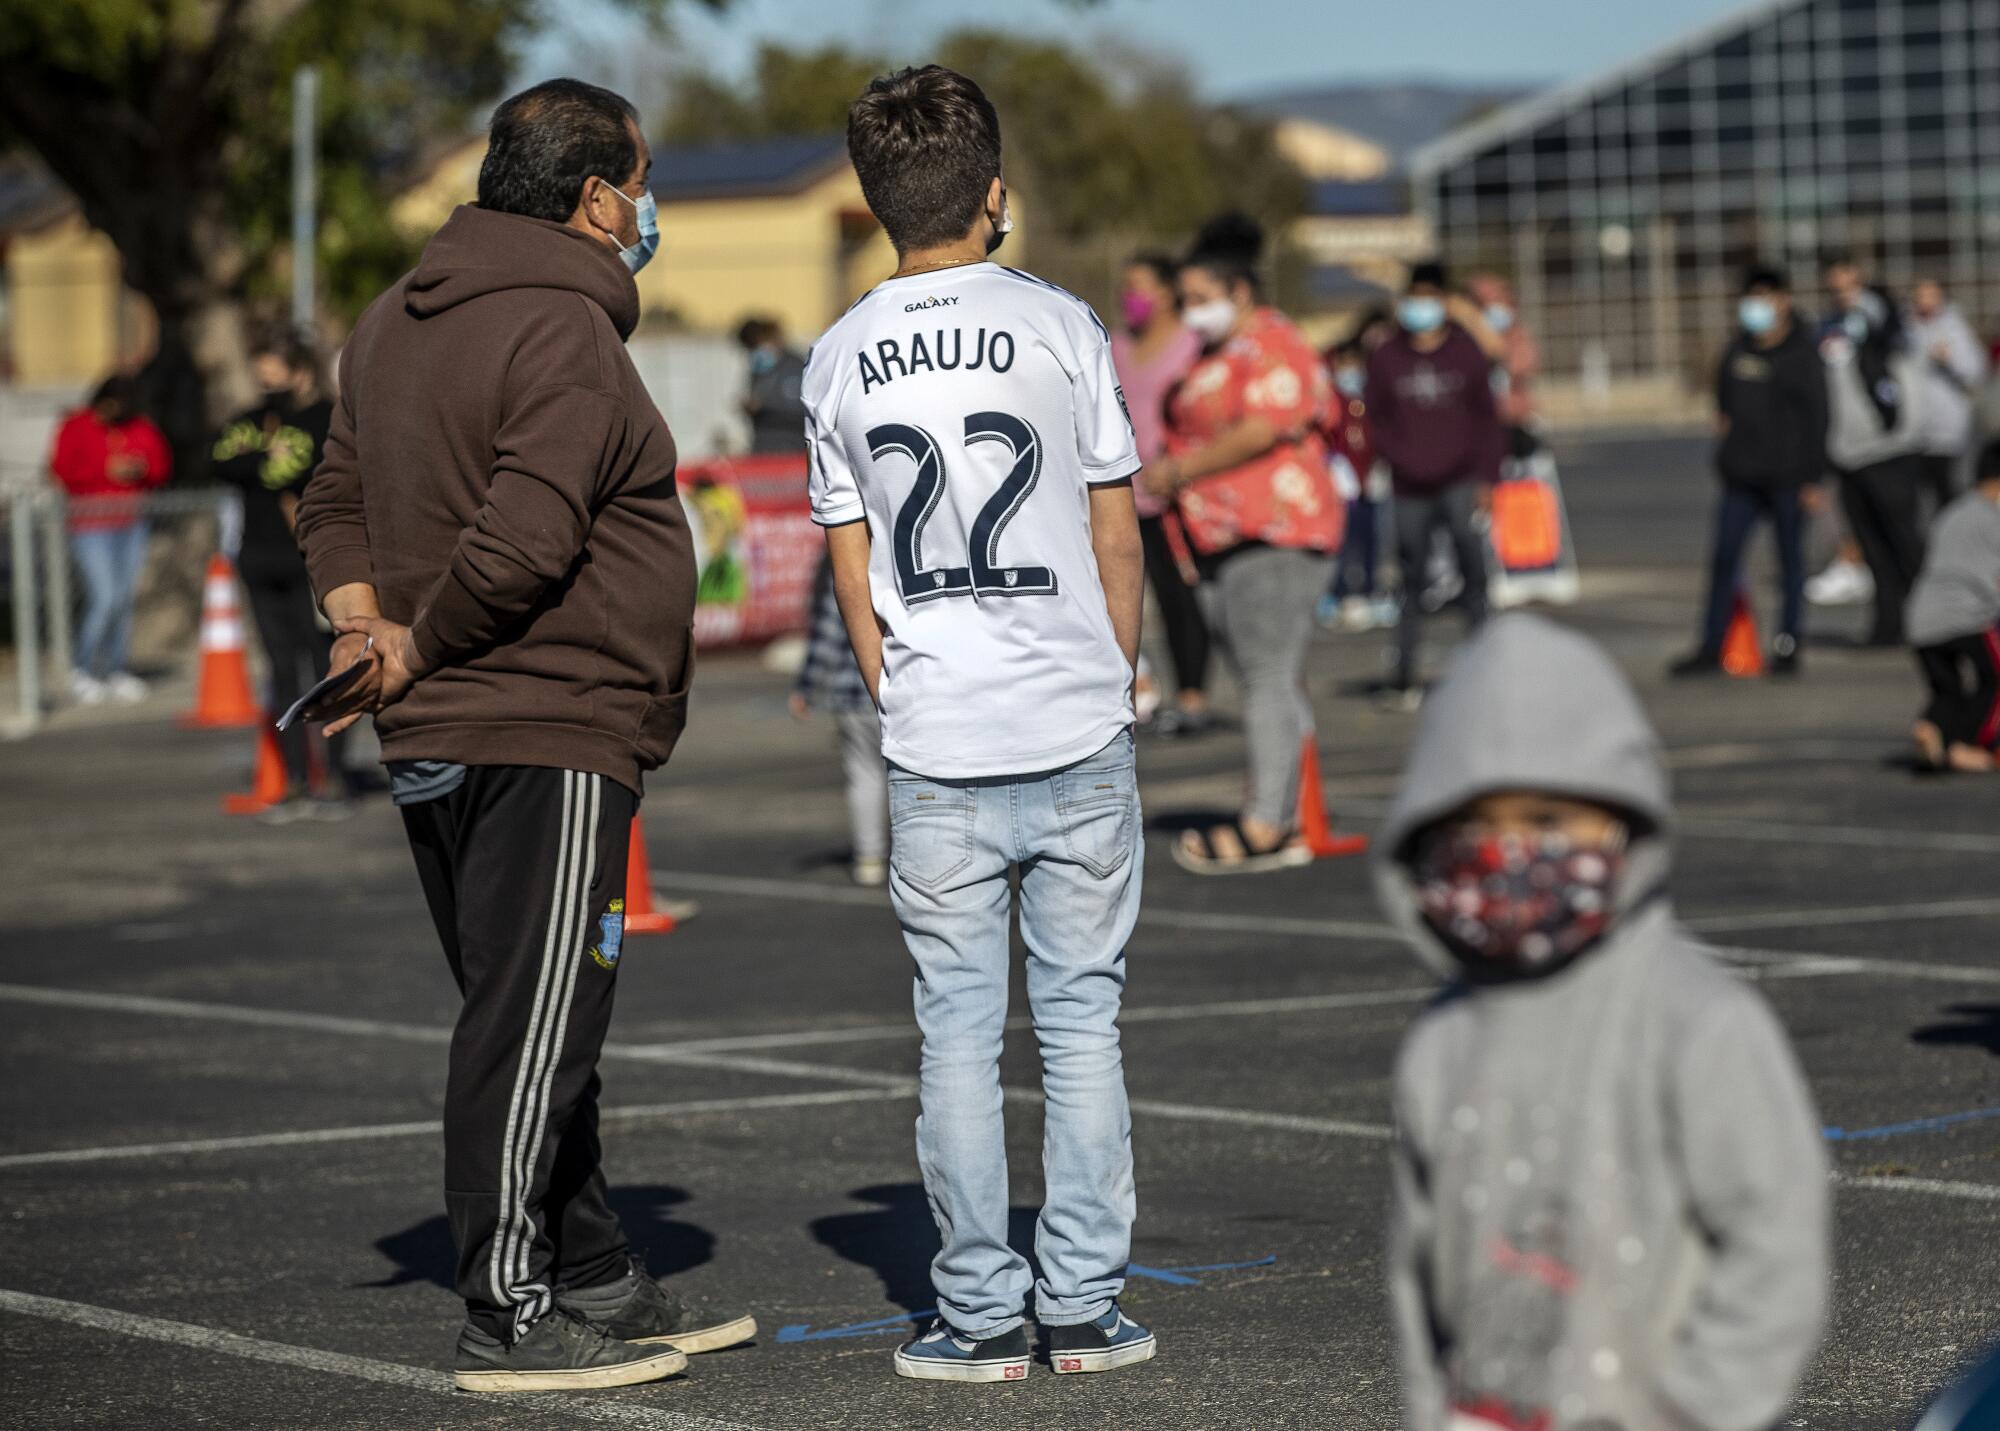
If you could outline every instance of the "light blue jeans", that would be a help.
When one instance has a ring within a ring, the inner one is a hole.
[[[1021,1324],[1031,1278],[1028,1261],[1008,1245],[1009,1187],[999,1068],[1009,997],[1011,869],[1017,866],[1029,1006],[1043,1062],[1045,1201],[1037,1223],[1035,1307],[1043,1325],[1070,1325],[1102,1316],[1122,1289],[1136,1204],[1128,1111],[1117,1022],[1124,984],[1124,953],[1141,901],[1143,850],[1132,736],[1128,730],[1090,757],[1057,771],[977,780],[934,780],[889,766],[892,837],[889,889],[916,967],[915,1008],[922,1039],[918,1161],[943,1244],[931,1268],[943,1317],[975,1340],[998,1336]]]
[[[85,599],[75,655],[76,669],[100,680],[126,669],[136,587],[146,555],[149,526],[141,520],[122,527],[72,532],[71,549],[82,579]]]

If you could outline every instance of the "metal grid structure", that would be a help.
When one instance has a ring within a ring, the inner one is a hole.
[[[1550,372],[1594,382],[1673,376],[1699,389],[1732,328],[1733,299],[1745,269],[1759,259],[1785,266],[1808,307],[1816,303],[1820,257],[1832,250],[1851,251],[1900,294],[1915,277],[1938,277],[1977,326],[2000,317],[2000,0],[1766,0],[1608,74],[1522,101],[1422,150],[1411,160],[1416,198],[1455,264],[1488,266],[1514,277],[1524,311],[1538,326]]]

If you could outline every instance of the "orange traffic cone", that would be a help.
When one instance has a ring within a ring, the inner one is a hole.
[[[211,560],[206,571],[199,645],[199,665],[196,698],[193,709],[183,714],[180,723],[186,727],[247,727],[258,723],[262,717],[252,694],[245,651],[244,633],[232,563],[219,552]]]
[[[631,825],[624,916],[624,930],[628,933],[665,933],[674,930],[676,922],[673,916],[655,905],[650,880],[650,872],[641,820],[635,815]]]
[[[1368,837],[1361,835],[1337,835],[1332,832],[1325,802],[1315,733],[1307,732],[1302,745],[1298,818],[1299,836],[1315,858],[1351,856],[1362,852],[1368,847]]]
[[[259,739],[253,786],[250,791],[224,794],[222,806],[226,814],[256,814],[282,801],[287,794],[289,783],[274,726],[268,721],[261,721],[262,729]]]
[[[1765,668],[1760,639],[1753,610],[1744,591],[1740,587],[1736,592],[1733,612],[1726,632],[1720,659],[1724,672],[1733,677],[1750,678],[1765,675]]]

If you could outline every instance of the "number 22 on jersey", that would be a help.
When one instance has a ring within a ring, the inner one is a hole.
[[[969,538],[968,566],[923,566],[923,533],[950,480],[943,454],[936,440],[920,426],[891,422],[868,430],[866,436],[872,459],[878,463],[895,454],[907,458],[915,468],[915,482],[896,514],[891,538],[897,585],[905,606],[946,597],[1048,595],[1057,593],[1055,573],[1043,565],[1002,565],[998,551],[1003,531],[1036,487],[1042,467],[1042,446],[1036,430],[1024,420],[1003,412],[970,413],[964,420],[964,443],[997,442],[1012,456],[1011,469],[976,517]]]

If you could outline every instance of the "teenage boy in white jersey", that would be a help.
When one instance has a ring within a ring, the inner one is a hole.
[[[864,676],[881,710],[891,793],[890,891],[916,965],[915,1007],[923,1039],[918,1157],[944,1245],[932,1266],[940,1317],[895,1355],[900,1375],[994,1383],[1026,1377],[1030,1357],[1022,1317],[1030,1286],[1055,1372],[1098,1372],[1151,1358],[1155,1339],[1118,1310],[1136,1200],[1117,1020],[1124,981],[1123,953],[1140,905],[1142,850],[1131,731],[1143,559],[1129,479],[1140,465],[1102,324],[1071,294],[987,260],[1009,228],[996,113],[975,83],[932,65],[874,80],[849,111],[848,146],[867,201],[899,251],[899,271],[859,301],[814,348],[804,385],[815,519],[826,528],[840,606]],[[1040,1278],[1007,1242],[1009,1190],[998,1065],[1008,1009],[1010,870],[1018,870],[1029,1001],[1044,1062],[1046,1201],[1036,1229]]]

